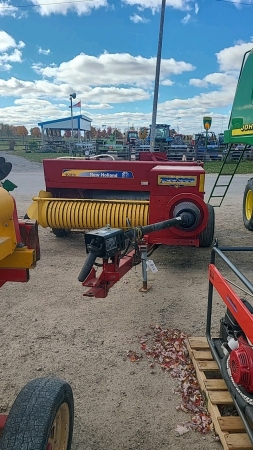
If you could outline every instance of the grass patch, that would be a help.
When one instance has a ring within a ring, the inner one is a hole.
[[[236,171],[236,174],[249,174],[253,173],[253,161],[241,161]],[[208,173],[219,173],[220,169],[221,169],[222,163],[221,161],[209,161],[204,163],[204,168],[207,174]],[[223,171],[229,174],[229,173],[233,173],[237,163],[235,162],[228,162],[223,169]]]
[[[23,150],[19,150],[11,151],[6,150],[8,154],[14,155],[18,156],[23,157],[33,162],[42,163],[44,159],[54,159],[63,156],[68,156],[68,154],[64,153],[39,153],[35,152],[31,153],[27,153]]]
[[[45,159],[53,159],[64,156],[68,156],[68,153],[37,153],[39,152],[26,153],[22,146],[17,146],[15,151],[10,151],[6,148],[2,149],[0,145],[0,151],[5,151],[10,154],[23,157],[33,162],[41,163]],[[215,173],[219,173],[222,165],[222,161],[209,161],[204,163],[204,168],[207,174]],[[236,174],[253,174],[253,161],[242,161],[239,165],[237,169]],[[223,170],[228,174],[233,172],[237,163],[235,162],[228,162]]]

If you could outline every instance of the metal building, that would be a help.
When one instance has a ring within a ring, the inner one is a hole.
[[[38,123],[38,126],[41,127],[42,137],[42,145],[47,135],[53,138],[61,138],[61,131],[77,131],[79,140],[80,140],[82,131],[84,133],[91,130],[91,124],[92,120],[84,115],[79,115],[70,117]]]

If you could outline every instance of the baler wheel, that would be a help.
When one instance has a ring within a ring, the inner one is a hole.
[[[243,220],[245,228],[250,231],[253,231],[253,178],[252,178],[248,180],[248,181],[244,191],[243,204]]]
[[[12,407],[5,426],[0,443],[0,450],[71,450],[74,414],[74,406],[72,390],[69,384],[59,378],[47,377],[45,378],[40,378],[30,381],[21,391],[17,397]]]
[[[208,210],[208,222],[206,226],[203,231],[199,234],[199,246],[202,247],[207,247],[211,246],[214,238],[215,217],[213,205],[207,204]]]
[[[52,227],[52,231],[54,235],[60,238],[66,237],[70,234],[70,230],[63,229],[53,228]]]

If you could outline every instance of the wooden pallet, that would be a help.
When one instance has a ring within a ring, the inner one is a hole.
[[[239,416],[222,416],[221,407],[225,405],[232,408],[233,404],[233,400],[223,379],[216,376],[220,374],[216,361],[213,358],[206,339],[205,337],[190,337],[188,340],[187,347],[194,366],[196,371],[198,382],[207,402],[207,406],[212,419],[213,424],[215,431],[218,435],[223,446],[224,450],[253,450],[253,446],[246,432],[242,421]]]

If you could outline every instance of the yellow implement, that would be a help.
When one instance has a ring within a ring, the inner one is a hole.
[[[6,268],[10,269],[15,268],[29,269],[34,267],[36,263],[35,249],[29,249],[23,244],[22,244],[20,235],[16,209],[14,200],[10,194],[4,189],[0,187],[0,269]]]

